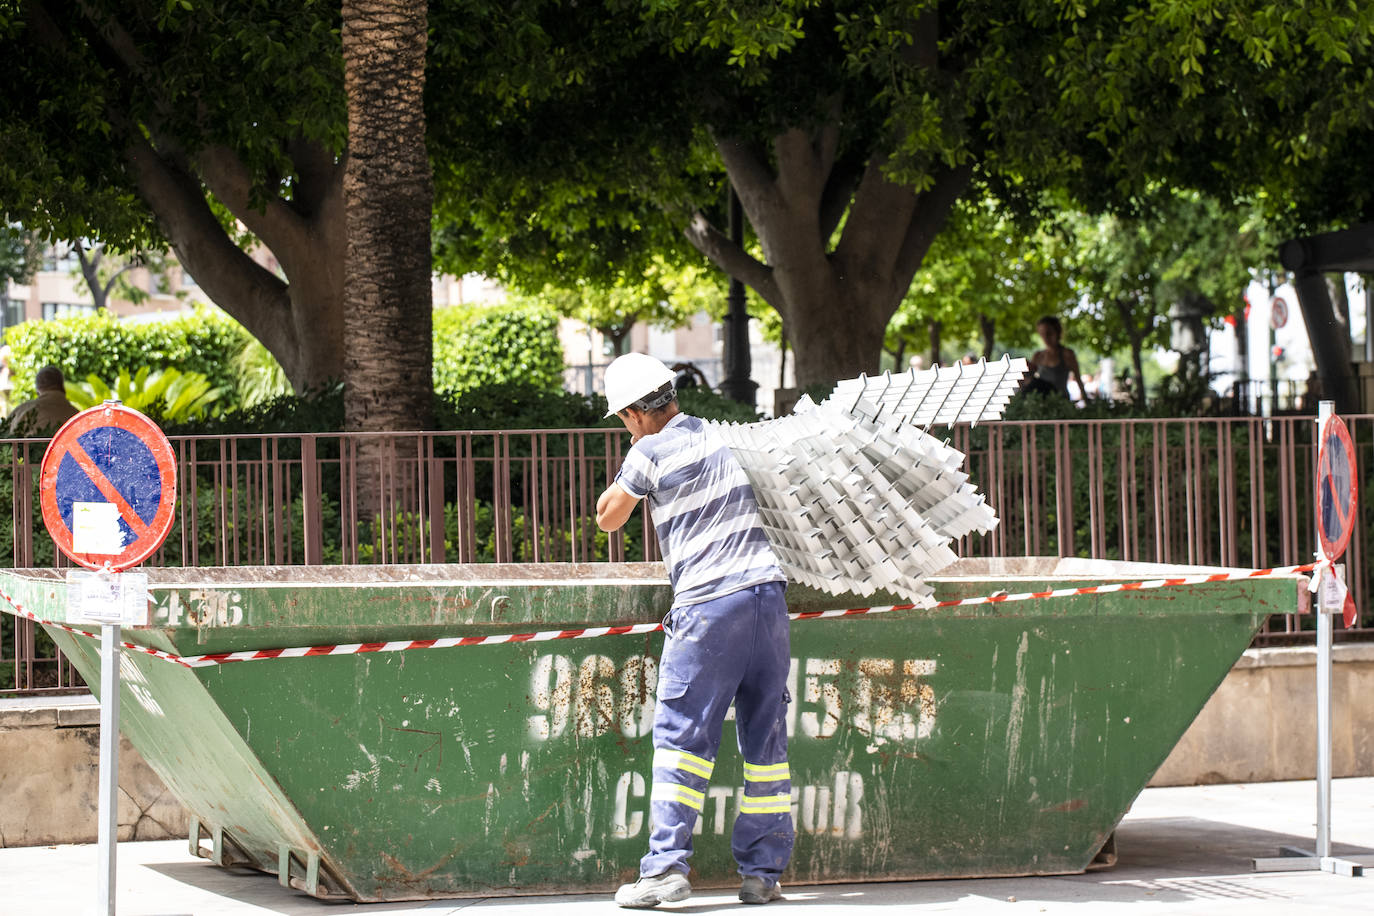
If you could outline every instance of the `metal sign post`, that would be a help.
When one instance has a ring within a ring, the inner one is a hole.
[[[119,696],[120,682],[120,624],[101,626],[101,698],[99,748],[98,829],[98,913],[114,915],[115,911],[117,825]]]
[[[120,684],[120,624],[101,620],[100,674],[100,711],[97,838],[98,843],[97,876],[97,916],[113,916],[116,912],[116,893],[118,809],[118,749]],[[82,603],[77,613],[90,622],[90,612],[98,608]],[[69,577],[69,591],[80,593],[82,583]]]
[[[1325,561],[1317,587],[1317,812],[1315,850],[1283,846],[1278,857],[1253,859],[1255,871],[1319,870],[1353,877],[1362,876],[1364,867],[1374,867],[1374,856],[1338,857],[1331,856],[1332,762],[1332,663],[1334,614],[1345,613],[1348,625],[1351,621],[1353,606],[1344,582],[1344,566],[1336,563],[1348,545],[1356,517],[1355,510],[1358,492],[1354,448],[1343,420],[1334,415],[1333,401],[1320,401],[1318,416],[1318,462],[1316,505],[1319,558]]]
[[[112,916],[116,911],[116,874],[121,636],[122,625],[149,625],[147,574],[122,572],[150,556],[163,543],[172,524],[175,495],[175,458],[166,436],[146,416],[110,400],[103,405],[76,414],[55,434],[44,455],[40,476],[40,501],[45,524],[61,552],[88,570],[71,570],[67,576],[69,621],[100,624],[100,735],[99,742],[97,914]]]

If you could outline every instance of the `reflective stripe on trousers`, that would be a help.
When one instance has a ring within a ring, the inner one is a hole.
[[[720,743],[725,714],[733,700],[739,748],[745,762],[745,791],[732,831],[732,849],[741,873],[776,880],[790,859],[794,836],[791,808],[786,726],[787,690],[790,647],[783,583],[766,583],[708,602],[677,609],[668,622],[669,636],[662,655],[654,729],[653,787],[650,796],[651,829],[649,853],[641,860],[641,875],[656,875],[672,868],[687,873],[695,821],[702,811]]]

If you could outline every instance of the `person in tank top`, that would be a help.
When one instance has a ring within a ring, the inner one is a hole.
[[[1044,344],[1044,348],[1035,352],[1028,361],[1029,374],[1023,383],[1022,390],[1031,393],[1057,394],[1067,399],[1071,398],[1068,384],[1071,376],[1086,397],[1086,389],[1081,378],[1077,359],[1073,350],[1062,345],[1062,325],[1057,317],[1045,316],[1037,322],[1036,329]]]

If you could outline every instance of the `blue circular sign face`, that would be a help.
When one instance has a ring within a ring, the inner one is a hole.
[[[55,481],[58,512],[68,529],[73,530],[73,508],[76,503],[114,502],[120,510],[118,525],[127,545],[146,535],[157,514],[162,498],[162,484],[159,466],[150,448],[132,432],[116,427],[98,427],[76,437],[76,443],[90,462],[80,461],[70,449],[62,456]]]
[[[162,544],[174,519],[175,485],[175,460],[169,441],[153,422],[137,411],[117,405],[102,405],[77,414],[56,433],[45,454],[40,481],[40,499],[44,520],[58,547],[69,557],[87,568],[121,570],[142,562]]]

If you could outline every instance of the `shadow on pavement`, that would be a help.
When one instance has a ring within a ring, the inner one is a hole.
[[[1180,904],[1237,901],[1277,904],[1303,896],[1292,883],[1295,873],[1265,874],[1252,872],[1251,858],[1277,855],[1280,845],[1311,847],[1312,838],[1193,817],[1137,818],[1123,823],[1117,834],[1118,862],[1114,868],[1072,875],[793,886],[784,880],[785,902],[790,907],[851,908],[938,905],[943,909],[974,909],[994,902],[1091,903],[1124,907],[1141,903]],[[332,913],[355,907],[349,902],[320,901],[281,887],[273,876],[245,869],[222,869],[205,862],[171,862],[145,866],[180,883],[282,916]],[[481,910],[529,910],[550,906],[607,913],[616,912],[608,893],[577,895],[467,898],[376,904],[358,908],[367,913],[448,913],[475,907]],[[698,888],[691,900],[659,908],[664,913],[709,913],[740,908],[732,888]],[[1374,855],[1370,848],[1336,843],[1332,851],[1337,855]]]

